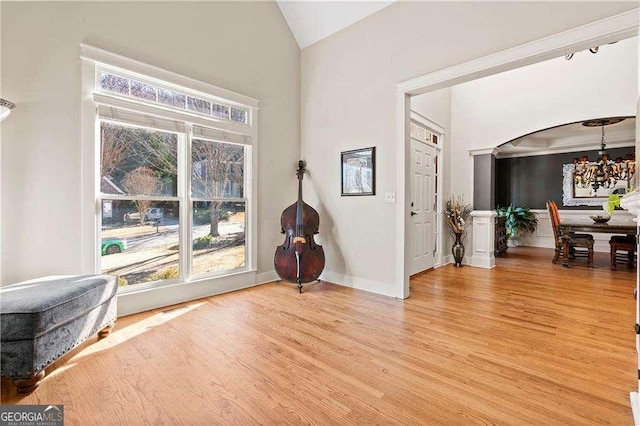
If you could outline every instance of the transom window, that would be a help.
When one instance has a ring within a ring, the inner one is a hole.
[[[156,103],[160,105],[179,109],[206,116],[243,123],[247,123],[247,110],[240,108],[236,108],[219,103],[212,100],[202,99],[206,96],[190,95],[179,90],[174,90],[162,87],[159,85],[147,83],[113,73],[114,72],[101,71],[99,77],[100,83],[99,88],[104,91],[132,97],[143,101]]]
[[[100,212],[96,216],[95,271],[118,276],[122,292],[161,284],[188,282],[254,269],[255,236],[251,234],[255,197],[253,148],[255,144],[257,105],[243,105],[244,97],[211,86],[212,93],[203,92],[204,83],[195,82],[196,87],[175,85],[175,74],[164,72],[170,81],[164,81],[157,75],[143,75],[136,69],[126,70],[101,61],[82,56],[94,66],[91,88],[86,88],[89,72],[85,78],[83,92],[91,95],[95,107],[95,179],[96,183],[95,200]],[[111,55],[121,62],[122,58],[87,46],[89,56]],[[225,100],[215,91],[231,95],[231,99]]]

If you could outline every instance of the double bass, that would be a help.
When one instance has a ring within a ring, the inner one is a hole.
[[[299,161],[297,173],[298,183],[298,197],[297,201],[285,209],[281,216],[281,233],[285,234],[284,243],[276,248],[274,259],[274,267],[280,278],[285,281],[298,284],[299,292],[302,293],[302,284],[317,280],[324,268],[325,258],[322,246],[315,244],[314,235],[319,233],[319,216],[317,211],[302,200],[302,182],[305,171],[305,165],[304,161]]]

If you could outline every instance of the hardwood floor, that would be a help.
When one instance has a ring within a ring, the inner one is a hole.
[[[18,397],[8,381],[2,383],[2,404],[64,404],[66,425],[110,424],[428,424],[633,424],[627,394],[637,386],[633,295],[635,272],[622,269],[609,271],[607,254],[597,255],[595,270],[576,264],[570,269],[551,264],[552,250],[519,248],[511,250],[492,270],[447,266],[412,278],[412,298],[401,301],[325,283],[305,287],[305,292],[299,295],[294,285],[275,283],[119,319],[111,335],[99,342],[94,338],[50,368],[40,388],[32,396]]]

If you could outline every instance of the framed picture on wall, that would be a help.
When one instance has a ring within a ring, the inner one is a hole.
[[[617,174],[610,172],[603,173],[603,177],[600,184],[594,185],[598,171],[598,163],[593,162],[585,163],[563,164],[563,206],[578,206],[582,205],[593,206],[601,206],[611,193],[625,194],[631,186],[635,173],[635,161],[628,164],[615,164],[607,167],[616,167],[618,171]]]
[[[375,147],[371,147],[360,149],[341,152],[341,196],[350,196],[375,195]]]

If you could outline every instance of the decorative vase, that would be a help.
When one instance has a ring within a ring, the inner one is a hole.
[[[455,241],[452,247],[452,254],[454,258],[455,263],[454,264],[455,267],[462,267],[462,261],[465,251],[464,245],[463,245],[461,240],[464,233],[458,233],[454,232],[455,237]]]

